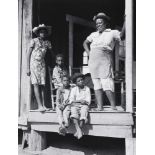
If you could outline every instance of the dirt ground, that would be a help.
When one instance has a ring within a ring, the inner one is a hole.
[[[22,151],[20,143],[19,146],[18,155],[35,155],[33,154],[40,155],[125,155],[125,143],[124,139],[108,138],[102,137],[84,136],[81,140],[77,140],[73,135],[68,135],[64,137],[59,135],[55,133],[47,133],[47,142],[48,146],[47,149],[44,150],[40,152],[30,152],[27,147],[23,150]]]

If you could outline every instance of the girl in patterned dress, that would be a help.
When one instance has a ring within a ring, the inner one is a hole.
[[[38,106],[38,110],[41,111],[45,111],[46,109],[45,105],[44,104],[44,90],[46,74],[46,67],[45,60],[44,60],[47,50],[51,50],[51,45],[50,41],[47,40],[47,37],[50,33],[49,27],[48,27],[43,24],[36,27],[33,30],[33,32],[39,37],[32,39],[29,50],[27,56],[27,75],[30,76],[32,85],[33,85],[34,91]]]

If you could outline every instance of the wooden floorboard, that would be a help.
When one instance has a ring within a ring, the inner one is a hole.
[[[86,125],[83,129],[84,134],[87,135],[97,136],[108,137],[124,138],[128,138],[132,137],[132,127],[130,126],[123,126],[101,125]],[[46,123],[32,123],[31,125],[31,129],[38,131],[53,132],[58,132],[59,130],[59,126],[58,124]],[[68,130],[68,133],[73,134],[75,133],[75,129],[73,125],[71,125]]]
[[[131,113],[121,112],[115,113],[117,112],[91,112],[93,111],[89,112],[88,120],[89,124],[93,124],[106,125],[118,125],[122,126],[127,125],[133,125],[133,118]],[[55,111],[49,111],[42,113],[43,112],[34,111],[30,111],[28,117],[28,122],[35,122],[42,123],[40,122],[49,123],[56,123],[58,122],[57,115]]]

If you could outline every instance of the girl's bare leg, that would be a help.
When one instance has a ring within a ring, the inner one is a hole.
[[[45,109],[46,109],[45,104],[45,90],[44,86],[41,86],[41,90],[42,100],[42,104]]]
[[[36,99],[38,104],[38,108],[41,110],[43,110],[43,106],[41,101],[41,97],[39,87],[39,85],[35,84],[34,85],[34,91]]]
[[[115,100],[114,92],[110,91],[111,90],[106,90],[105,92],[110,102],[111,106],[113,110],[117,110]]]

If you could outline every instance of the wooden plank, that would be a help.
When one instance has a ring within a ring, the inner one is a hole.
[[[27,52],[31,38],[32,38],[32,1],[28,0],[23,0],[23,18],[22,35],[22,44],[21,63],[22,61],[21,66],[21,102],[20,100],[21,107],[20,111],[21,115],[28,113],[29,107],[31,96],[31,90],[30,79],[26,74],[26,64]]]
[[[79,17],[77,17],[67,14],[66,17],[66,21],[70,22],[74,22],[72,23],[82,25],[84,26],[91,27],[95,29],[96,27],[95,28],[95,23],[93,22],[88,21]]]
[[[132,83],[132,71],[133,55],[133,41],[132,43],[133,37],[133,21],[132,23],[133,17],[133,12],[132,14],[133,5],[132,0],[126,0],[125,9],[126,7],[126,52],[125,67],[126,75],[125,73],[126,77],[125,75],[126,83],[126,111],[129,112],[133,112],[133,95],[132,90],[133,92],[132,88],[133,90]]]
[[[125,146],[126,150],[125,148],[126,154],[127,155],[136,155],[136,148],[135,144],[136,146],[135,139],[136,138],[125,138]]]
[[[69,22],[69,65],[70,71],[70,75],[72,75],[73,61],[73,33],[74,29],[73,31],[74,27],[73,22]]]
[[[35,131],[36,130],[31,130],[29,141],[29,147],[30,151],[40,151],[44,149],[46,149],[47,144],[46,141],[46,136],[45,132]]]
[[[113,125],[133,125],[133,119],[131,114],[129,113],[111,113],[105,112],[107,113],[90,112],[89,114],[88,121],[89,119],[89,124],[96,124]],[[47,112],[43,113],[34,111],[33,112],[29,112],[28,121],[31,122],[44,122],[53,123],[57,123],[58,121],[56,113],[51,112]]]
[[[23,7],[22,9],[23,5],[23,0],[19,0],[18,3],[18,116],[20,116],[20,112],[21,102],[20,103],[21,95],[21,61],[22,45],[22,27],[23,23],[22,25],[23,19]]]
[[[87,135],[97,136],[110,137],[123,138],[127,138],[132,137],[132,127],[130,126],[119,126],[97,125],[86,125],[83,129],[84,134]],[[31,125],[31,129],[39,131],[50,132],[58,132],[59,126],[58,124],[46,123],[32,123]],[[75,128],[72,124],[68,129],[68,133],[72,133],[71,134],[75,133]]]

